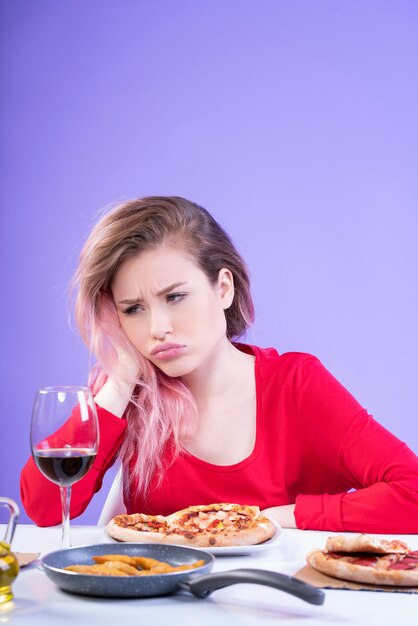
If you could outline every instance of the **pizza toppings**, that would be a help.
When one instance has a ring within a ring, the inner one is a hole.
[[[383,585],[406,586],[418,586],[418,551],[412,551],[405,542],[398,540],[388,541],[362,534],[347,537],[340,535],[328,538],[325,550],[313,550],[306,557],[309,564],[319,571],[333,577],[356,582]]]
[[[228,528],[243,529],[248,527],[251,524],[253,516],[260,512],[253,509],[256,507],[243,507],[239,505],[234,505],[227,511],[220,508],[223,505],[212,505],[204,510],[181,511],[170,516],[175,531],[182,532],[187,529],[192,532],[197,532],[206,531],[216,533]]]
[[[391,564],[389,569],[398,570],[413,570],[418,568],[418,551],[415,551],[403,557],[398,561]]]
[[[130,515],[126,514],[122,514],[118,516],[118,524],[123,527],[128,528],[134,528],[138,530],[143,530],[149,532],[167,532],[167,524],[166,519],[162,516],[150,516],[142,514],[134,514]]]
[[[116,539],[124,541],[148,541],[162,543],[177,543],[202,547],[212,546],[251,545],[270,539],[274,535],[276,528],[270,519],[260,514],[258,506],[253,506],[225,503],[215,503],[217,504],[192,506],[167,516],[152,516],[144,514],[126,514],[117,516],[108,524],[107,529],[108,534]]]

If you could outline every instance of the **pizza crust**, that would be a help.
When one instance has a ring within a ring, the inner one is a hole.
[[[331,554],[321,550],[314,550],[309,552],[306,558],[310,566],[319,571],[335,578],[357,582],[378,585],[409,586],[418,586],[418,569],[404,570],[388,570],[381,567],[371,567],[363,565],[357,565],[350,563],[346,560],[349,556],[345,557],[340,554],[337,558],[333,558]],[[376,556],[377,560],[385,557]]]
[[[225,503],[211,505],[203,505],[193,506],[174,513],[166,517],[160,516],[149,516],[144,514],[120,515],[112,519],[106,526],[107,533],[113,538],[122,541],[185,545],[197,547],[221,547],[259,544],[271,538],[276,533],[276,528],[272,520],[261,515],[258,507]],[[200,514],[205,515],[206,511],[224,513],[227,519],[237,515],[248,521],[245,528],[238,528],[232,524],[221,529],[211,530],[197,529],[190,525],[190,519],[197,519]],[[156,521],[158,528],[143,529],[134,527],[138,523],[146,523]]]
[[[407,554],[411,551],[409,547],[406,543],[399,540],[394,540],[390,541],[382,539],[365,534],[358,534],[353,536],[337,535],[328,538],[326,544],[326,551],[331,552],[361,552],[379,554]]]
[[[270,525],[262,524],[256,529],[245,530],[238,532],[225,532],[215,535],[209,532],[203,531],[194,534],[192,533],[180,534],[172,532],[170,534],[166,533],[139,531],[132,528],[124,528],[120,526],[112,520],[106,527],[107,533],[113,538],[125,542],[152,543],[164,544],[185,545],[193,547],[224,547],[229,546],[252,545],[260,543],[269,539],[273,536],[275,529],[273,524],[273,535],[271,532]]]

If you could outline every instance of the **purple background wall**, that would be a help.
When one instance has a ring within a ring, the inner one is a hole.
[[[1,190],[2,344],[1,405],[2,431],[0,493],[18,499],[19,472],[29,452],[28,431],[35,389],[46,384],[83,384],[88,372],[88,355],[68,322],[67,289],[83,239],[104,204],[149,194],[181,194],[208,207],[228,230],[250,265],[258,318],[248,340],[266,346],[312,352],[344,383],[375,417],[418,452],[418,319],[417,274],[418,5],[412,0],[315,0],[218,0],[214,1],[180,0],[73,0],[3,0],[1,4],[2,122],[1,169],[5,180]],[[95,523],[105,496],[105,488],[78,521]]]

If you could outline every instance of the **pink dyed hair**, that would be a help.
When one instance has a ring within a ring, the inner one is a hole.
[[[135,478],[140,489],[145,493],[155,472],[163,473],[162,452],[167,443],[172,443],[174,457],[182,450],[181,440],[193,437],[197,424],[197,413],[195,404],[189,391],[179,378],[170,378],[139,354],[127,339],[120,325],[111,291],[112,280],[119,267],[128,259],[163,243],[167,243],[188,251],[214,285],[221,268],[228,268],[234,276],[234,299],[230,308],[225,311],[227,336],[230,340],[239,338],[253,321],[254,311],[246,265],[223,229],[205,209],[181,197],[147,197],[122,204],[105,215],[93,228],[82,250],[74,282],[77,292],[75,307],[76,320],[81,334],[91,353],[95,355],[97,362],[90,375],[90,384],[95,395],[110,376],[118,384],[118,374],[114,371],[118,346],[129,351],[138,361],[140,374],[134,393],[125,413],[128,424],[126,436],[119,452],[124,466],[124,489],[128,498],[131,478]],[[133,460],[132,472],[127,471]]]

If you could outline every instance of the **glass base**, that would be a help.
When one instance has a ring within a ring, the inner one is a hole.
[[[7,602],[11,601],[13,598],[12,588],[9,586],[5,586],[7,587],[1,587],[0,590],[0,605],[2,605]]]

